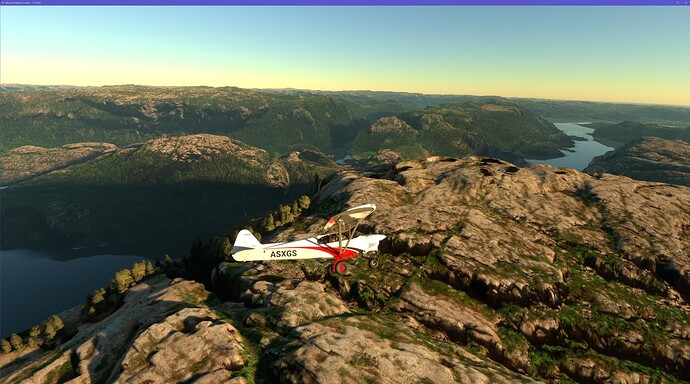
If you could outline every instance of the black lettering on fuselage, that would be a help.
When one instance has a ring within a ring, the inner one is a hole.
[[[290,257],[296,257],[297,255],[297,250],[280,250],[276,251],[272,251],[270,255],[271,258]]]

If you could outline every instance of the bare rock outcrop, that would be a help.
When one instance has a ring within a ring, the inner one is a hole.
[[[34,146],[24,146],[11,150],[0,158],[0,183],[5,186],[16,183],[87,161],[102,155],[110,154],[118,149],[115,145],[107,143],[78,143],[76,144],[69,144],[56,148],[46,148]]]
[[[238,141],[229,138],[231,137],[206,134],[194,134],[196,135],[183,136],[155,139],[147,142],[141,147],[141,151],[160,154],[171,157],[173,161],[183,162],[188,163],[201,160],[209,160],[220,154],[232,154],[239,158],[260,165],[259,161],[267,157],[267,153],[262,149],[251,147]]]
[[[388,117],[383,117],[379,119],[371,125],[370,129],[372,133],[402,132],[409,131],[414,131],[414,128],[412,127],[404,121],[394,116]]]
[[[441,292],[420,288],[419,284],[404,282],[399,291],[389,296],[375,279],[352,279],[349,284],[366,285],[385,307],[387,300],[397,300],[400,311],[413,315],[423,326],[461,344],[477,344],[485,348],[487,356],[516,371],[557,379],[561,373],[585,382],[646,382],[644,371],[635,371],[630,364],[644,364],[674,379],[688,380],[688,343],[685,330],[676,319],[690,320],[690,188],[643,182],[612,175],[594,177],[574,170],[537,165],[521,168],[497,159],[474,157],[459,159],[437,157],[421,161],[403,161],[375,174],[346,171],[322,187],[314,202],[324,209],[324,217],[337,210],[371,202],[379,207],[362,230],[389,236],[379,247],[391,265],[410,264],[417,275],[448,285]],[[574,364],[552,350],[578,352],[573,343],[581,343],[606,357],[607,375],[598,375],[591,364]],[[454,300],[453,289],[485,304],[493,314],[479,329],[468,311],[477,309],[476,304]],[[614,362],[631,361],[629,365]]]
[[[138,284],[127,293],[124,305],[104,320],[97,323],[86,323],[80,326],[76,335],[53,351],[42,352],[32,358],[30,363],[19,367],[3,367],[3,382],[29,382],[42,383],[48,381],[47,377],[71,377],[70,383],[111,382],[167,382],[194,379],[208,382],[231,381],[245,365],[242,355],[244,348],[243,341],[237,330],[203,304],[208,295],[201,284],[180,279],[172,281],[162,278],[155,278],[151,281]],[[7,368],[12,370],[5,374]]]
[[[670,140],[650,136],[633,141],[603,155],[595,157],[583,171],[592,174],[610,173],[630,177],[634,179],[667,183],[690,186],[690,143],[679,140]]]
[[[417,382],[450,383],[494,383],[537,382],[530,378],[511,372],[500,366],[480,359],[459,348],[431,340],[419,340],[411,330],[396,324],[369,317],[349,317],[341,319],[333,319],[296,328],[291,335],[297,339],[297,349],[283,356],[273,364],[274,372],[279,373],[282,382],[292,383],[309,382],[322,383],[343,382],[359,383],[376,382],[404,383]],[[436,348],[451,348],[452,354],[442,353]]]
[[[236,329],[230,324],[218,321],[218,317],[207,308],[186,308],[165,318],[162,322],[154,324],[137,336],[128,352],[124,356],[120,364],[121,370],[115,382],[119,383],[152,381],[153,382],[163,382],[173,378],[179,381],[187,380],[194,376],[198,377],[212,374],[213,378],[225,377],[230,378],[233,372],[242,368],[245,363],[241,356],[243,350],[241,337]]]

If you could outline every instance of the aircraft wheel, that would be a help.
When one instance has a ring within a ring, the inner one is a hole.
[[[343,261],[340,261],[335,264],[336,273],[343,275],[347,274],[348,270],[348,265]]]
[[[369,265],[371,268],[375,268],[378,267],[379,263],[377,259],[373,258],[369,260]]]

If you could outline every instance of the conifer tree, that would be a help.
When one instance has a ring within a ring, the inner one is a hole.
[[[134,281],[131,271],[128,269],[124,269],[117,272],[116,273],[114,278],[112,282],[116,291],[119,293],[124,293],[128,290],[130,286]]]
[[[138,262],[133,265],[131,272],[134,282],[139,282],[146,274],[146,267],[145,262],[141,261],[143,262]]]
[[[10,343],[13,349],[17,351],[22,351],[25,347],[25,346],[21,337],[16,334],[12,334],[10,338]]]
[[[56,334],[56,330],[54,326],[49,322],[44,323],[44,328],[43,332],[46,338],[46,340],[50,341],[54,338]]]
[[[270,232],[274,230],[276,226],[275,225],[275,220],[272,213],[270,212],[269,212],[266,218],[265,226],[265,230],[266,232]]]
[[[148,260],[147,259],[145,266],[145,271],[147,276],[152,274],[155,273],[155,269],[152,263]]]
[[[48,320],[55,327],[56,331],[58,331],[63,328],[64,328],[64,323],[60,317],[56,315],[52,315]]]
[[[304,195],[299,198],[299,205],[302,210],[305,210],[309,208],[310,204],[310,199],[308,196]]]
[[[12,346],[9,341],[5,340],[7,339],[2,339],[0,343],[1,344],[1,348],[4,353],[10,353],[12,350]]]
[[[89,303],[93,305],[99,304],[105,300],[105,296],[106,292],[104,288],[99,288],[92,293],[90,297]]]
[[[34,325],[31,329],[29,333],[30,336],[34,338],[40,336],[41,331],[41,327],[38,325]]]

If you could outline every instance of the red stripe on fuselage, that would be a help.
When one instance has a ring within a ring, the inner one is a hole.
[[[296,249],[306,249],[320,251],[328,254],[335,258],[352,258],[356,256],[359,252],[354,250],[349,249],[343,250],[345,251],[340,255],[337,248],[323,247],[278,247],[274,248],[266,248],[266,250],[273,250]]]

